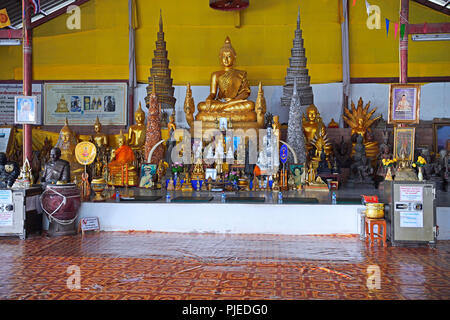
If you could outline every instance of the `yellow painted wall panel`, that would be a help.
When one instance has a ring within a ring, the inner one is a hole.
[[[268,85],[283,85],[286,74],[299,6],[301,10],[301,24],[309,69],[312,83],[321,83],[342,81],[341,49],[341,35],[337,0],[265,0],[251,1],[249,7],[241,13],[241,28],[234,27],[235,13],[210,9],[207,0],[137,0],[138,16],[138,27],[136,34],[137,79],[141,82],[147,82],[158,28],[159,13],[162,8],[165,35],[174,84],[183,85],[188,81],[195,85],[208,85],[211,72],[219,68],[218,52],[226,36],[230,36],[233,45],[237,52],[237,68],[247,70],[250,82],[253,86],[260,81]],[[91,0],[81,6],[81,30],[70,30],[65,26],[68,15],[64,14],[34,29],[33,76],[37,80],[128,79],[128,0]],[[364,1],[359,0],[354,7],[349,0],[349,20],[351,77],[398,77],[398,38],[394,39],[394,27],[392,22],[388,37],[385,28],[385,17],[397,23],[400,0],[370,0],[371,4],[381,6],[381,30],[369,30],[366,26],[367,15]],[[409,76],[449,76],[450,42],[409,42]],[[20,47],[0,47],[0,80],[22,79],[22,52]],[[411,1],[410,12],[410,22],[415,23],[450,22],[450,17],[415,3]]]

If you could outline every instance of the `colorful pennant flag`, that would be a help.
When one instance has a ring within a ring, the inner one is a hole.
[[[31,5],[32,5],[33,9],[33,14],[36,14],[40,12],[40,0],[29,0]]]
[[[0,10],[0,28],[3,28],[11,25],[11,24],[6,8]]]
[[[353,0],[353,6],[355,6],[356,2],[356,0]]]
[[[386,18],[385,20],[386,22],[386,31],[388,37],[389,29],[389,23],[390,23],[389,19]]]
[[[394,23],[395,35],[395,39],[397,37],[398,31],[398,23]]]
[[[400,34],[402,41],[405,33],[406,24],[405,26],[405,24],[401,24],[400,33]]]
[[[365,0],[367,14],[369,17],[370,13],[370,10],[369,9],[370,5],[367,0]]]

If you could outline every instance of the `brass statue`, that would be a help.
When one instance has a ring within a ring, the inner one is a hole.
[[[93,165],[94,173],[93,171],[93,176],[98,178],[103,176],[104,167],[106,166],[106,162],[104,160],[105,154],[109,152],[108,140],[108,136],[101,132],[102,126],[97,115],[96,121],[94,125],[95,134],[91,138],[96,147],[97,151],[96,159]]]
[[[247,78],[247,72],[233,68],[236,57],[236,53],[231,44],[229,37],[227,37],[219,55],[223,70],[217,71],[212,73],[211,78],[210,93],[205,102],[200,102],[197,107],[198,111],[196,118],[197,121],[203,121],[203,128],[216,128],[216,119],[223,118],[227,118],[232,124],[233,128],[258,128],[263,126],[256,120],[264,119],[265,105],[261,105],[255,110],[255,103],[247,99],[250,94],[250,87]]]
[[[50,159],[45,165],[41,180],[42,185],[51,184],[55,184],[59,181],[60,182],[66,183],[70,182],[70,166],[69,162],[64,160],[60,159],[61,155],[61,150],[56,147],[51,149],[50,154]]]
[[[352,101],[351,103],[351,113],[349,109],[345,108],[345,114],[343,117],[345,122],[352,128],[351,132],[352,136],[355,134],[363,136],[363,142],[365,146],[366,152],[367,157],[375,161],[379,152],[378,143],[375,141],[370,141],[372,136],[371,131],[371,125],[382,116],[371,119],[372,115],[376,110],[376,108],[369,112],[370,102],[363,108],[363,101],[361,97],[358,102],[357,109]]]
[[[71,171],[70,175],[73,181],[79,183],[83,180],[81,176],[84,172],[84,167],[80,164],[78,162],[75,157],[75,148],[78,142],[75,134],[70,128],[68,124],[68,120],[66,117],[65,124],[60,132],[58,141],[55,146],[60,149],[61,153],[61,159],[69,162]]]
[[[97,148],[97,150],[103,146],[108,146],[108,136],[105,134],[101,132],[102,126],[99,120],[98,116],[97,115],[96,121],[94,125],[94,129],[95,133],[92,139]]]
[[[191,128],[193,127],[194,117],[195,108],[195,104],[192,95],[192,91],[190,85],[188,82],[186,90],[186,95],[184,105],[184,111],[186,116],[186,120]]]
[[[145,162],[144,155],[144,151],[146,136],[145,114],[141,107],[141,103],[139,101],[139,105],[138,109],[135,113],[135,120],[136,124],[130,126],[128,130],[128,144],[134,152],[135,158],[134,164],[138,169]]]
[[[135,118],[136,124],[130,126],[128,132],[128,145],[134,150],[139,150],[143,148],[145,143],[146,130],[145,119],[145,114],[141,107],[141,103],[139,101],[139,105],[138,109],[135,113]]]
[[[317,108],[314,104],[312,104],[306,108],[306,115],[307,116],[303,115],[302,120],[302,124],[305,137],[306,141],[306,146],[309,153],[314,147],[313,142],[314,139],[326,139],[326,131],[325,126],[320,116],[320,114]],[[324,141],[324,149],[326,154],[329,155],[332,151],[332,145],[328,141]]]

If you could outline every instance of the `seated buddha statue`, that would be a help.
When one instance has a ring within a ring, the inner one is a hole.
[[[76,160],[75,153],[75,148],[78,142],[75,134],[70,128],[68,124],[68,120],[66,117],[65,124],[61,130],[59,136],[58,140],[55,146],[61,150],[61,154],[60,159],[68,161],[70,165],[70,175],[73,182],[81,183],[81,176],[84,171],[84,167]]]
[[[263,125],[262,121],[256,121],[260,119],[264,120],[264,115],[257,117],[257,109],[260,114],[264,108],[255,108],[255,103],[247,99],[251,92],[247,77],[246,71],[238,70],[233,68],[236,57],[236,52],[232,46],[229,38],[227,37],[223,46],[220,50],[219,56],[223,69],[212,73],[210,87],[210,93],[204,102],[200,102],[197,107],[198,111],[196,118],[197,121],[203,121],[203,128],[216,128],[216,120],[223,118],[227,118],[232,124],[233,128],[259,128]]]
[[[93,176],[97,177],[101,176],[103,172],[104,162],[103,160],[106,154],[109,153],[108,136],[101,131],[102,126],[99,120],[98,115],[94,127],[95,133],[92,137],[91,141],[92,140],[96,147],[97,151],[96,159],[94,165],[94,169]]]
[[[146,133],[145,114],[141,107],[141,103],[139,101],[139,105],[138,109],[135,113],[135,120],[136,124],[130,126],[128,130],[128,146],[133,150],[135,157],[135,161],[134,165],[138,168],[140,168],[141,164],[145,162],[144,158]]]
[[[306,142],[306,146],[308,153],[315,147],[314,140],[318,140],[323,141],[323,145],[321,145],[319,149],[320,150],[316,150],[316,154],[321,151],[321,147],[323,146],[325,152],[327,156],[332,152],[332,145],[328,141],[326,137],[327,136],[325,126],[321,118],[317,108],[314,104],[309,105],[306,110],[306,111],[302,118],[302,124]]]
[[[108,184],[116,186],[136,186],[138,183],[138,179],[136,171],[136,167],[132,164],[135,159],[134,153],[130,146],[126,145],[126,139],[121,129],[118,139],[118,148],[112,151],[111,161],[108,165],[109,170],[110,174],[110,178]]]

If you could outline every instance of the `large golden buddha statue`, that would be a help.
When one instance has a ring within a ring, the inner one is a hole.
[[[302,118],[302,124],[306,142],[306,147],[308,152],[316,146],[320,148],[320,150],[316,150],[316,153],[321,151],[322,146],[327,156],[332,152],[332,145],[328,141],[325,126],[320,116],[320,114],[317,108],[314,104],[310,104],[305,111],[306,115],[304,114]],[[319,147],[317,142],[321,142]]]
[[[351,112],[348,108],[344,108],[345,114],[343,117],[344,121],[352,128],[351,132],[352,136],[355,134],[363,136],[363,141],[366,151],[366,156],[372,160],[372,163],[376,161],[379,151],[378,142],[373,139],[373,135],[370,128],[373,123],[381,117],[381,116],[371,119],[372,116],[376,110],[376,108],[369,112],[370,102],[363,108],[363,101],[361,97],[360,98],[356,109],[352,100],[351,105]],[[352,149],[352,156],[354,152]]]
[[[60,159],[68,161],[70,165],[70,174],[72,181],[76,181],[77,183],[81,183],[81,176],[84,171],[84,167],[76,161],[75,152],[75,148],[78,142],[76,135],[70,128],[68,123],[68,119],[66,117],[65,123],[60,132],[58,140],[55,146],[61,150],[61,155]]]
[[[231,44],[229,37],[227,37],[219,55],[223,70],[213,72],[211,76],[210,93],[205,102],[200,102],[197,107],[198,113],[195,119],[198,121],[203,121],[203,128],[216,128],[218,118],[226,118],[231,121],[233,128],[258,128],[263,126],[263,121],[257,121],[257,118],[265,119],[261,114],[258,118],[255,111],[255,102],[247,100],[251,91],[248,83],[246,71],[238,70],[233,68],[236,58],[236,53]],[[261,113],[263,108],[256,108]]]
[[[103,147],[107,147],[108,145],[108,136],[102,132],[101,133],[102,126],[99,120],[98,116],[97,115],[96,121],[94,125],[94,129],[95,133],[92,138],[93,141],[97,148],[97,150]]]

